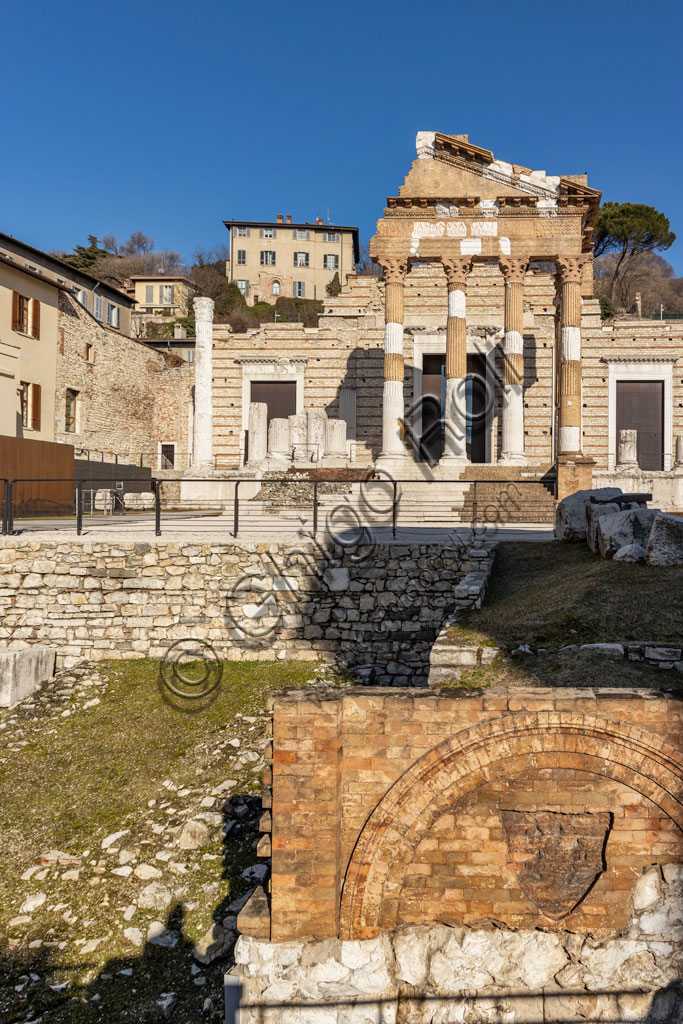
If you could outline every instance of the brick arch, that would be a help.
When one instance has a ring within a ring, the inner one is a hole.
[[[358,839],[345,876],[340,909],[340,937],[347,939],[369,938],[396,927],[399,902],[405,873],[418,845],[433,823],[453,802],[487,782],[531,768],[566,767],[619,781],[654,802],[683,830],[683,754],[654,735],[601,716],[573,712],[543,711],[510,714],[456,733],[420,758],[388,791],[370,815]]]

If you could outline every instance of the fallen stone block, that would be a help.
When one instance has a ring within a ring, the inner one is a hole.
[[[595,643],[591,644],[585,644],[581,645],[580,649],[587,652],[615,658],[623,658],[625,653],[623,645],[616,643]]]
[[[611,518],[617,514],[620,510],[620,506],[616,503],[598,504],[588,504],[586,508],[586,540],[591,551],[596,554],[600,553],[598,531],[600,523],[603,519]]]
[[[613,557],[615,561],[622,561],[636,563],[641,563],[645,561],[646,551],[645,547],[638,544],[631,543],[623,546],[617,550]]]
[[[55,649],[39,646],[33,646],[22,650],[12,651],[0,651],[0,707],[11,707],[32,694],[55,673]]]
[[[661,512],[657,512],[651,529],[646,551],[646,561],[648,565],[665,566],[683,565],[683,518]]]
[[[601,499],[608,499],[616,497],[622,493],[621,488],[610,487],[581,490],[568,496],[558,503],[556,510],[555,535],[557,540],[572,541],[586,540],[586,508],[590,501],[591,496]]]
[[[600,554],[605,558],[612,558],[619,549],[628,545],[635,544],[646,547],[657,510],[650,510],[642,508],[628,510],[624,510],[598,520],[597,537]]]

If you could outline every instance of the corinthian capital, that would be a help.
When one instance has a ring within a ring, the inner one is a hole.
[[[449,291],[456,289],[466,291],[467,278],[471,271],[472,267],[472,261],[471,257],[462,257],[460,258],[442,258],[442,263],[446,276]]]
[[[406,258],[397,258],[383,257],[376,260],[383,271],[385,283],[390,284],[402,284],[405,276],[408,270],[408,262]]]
[[[528,266],[528,259],[516,258],[510,258],[508,257],[499,259],[499,266],[505,280],[506,284],[523,283]]]
[[[582,279],[582,274],[583,268],[590,257],[589,255],[571,257],[559,257],[556,262],[558,276],[562,284],[580,284]]]

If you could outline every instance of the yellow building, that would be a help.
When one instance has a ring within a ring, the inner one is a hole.
[[[58,345],[58,300],[60,291],[71,292],[70,288],[42,276],[36,271],[15,265],[0,254],[0,434],[49,441],[54,439],[55,415],[55,386]]]
[[[192,301],[196,288],[189,278],[179,275],[132,275],[130,279],[131,285],[128,292],[135,302],[135,314],[152,315],[156,317],[181,317],[189,315],[192,311]]]
[[[34,273],[39,277],[65,288],[76,298],[80,305],[102,325],[127,337],[131,337],[131,316],[132,300],[122,291],[81,270],[75,268],[61,259],[39,250],[0,231],[0,257],[19,268]]]
[[[230,235],[230,257],[226,262],[226,273],[229,280],[236,282],[249,305],[259,301],[274,303],[279,296],[324,300],[327,286],[338,272],[340,283],[354,270],[359,258],[358,228],[325,224],[319,218],[313,223],[292,223],[291,216],[278,215],[276,222],[224,221]]]

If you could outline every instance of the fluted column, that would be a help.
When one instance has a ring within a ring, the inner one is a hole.
[[[558,455],[581,453],[581,278],[585,257],[564,257],[557,260],[558,274],[561,288],[559,393],[558,400]]]
[[[193,299],[196,324],[196,331],[194,371],[194,405],[192,470],[207,471],[213,469],[212,434],[212,330],[214,311],[214,301],[206,296]]]
[[[465,380],[467,372],[466,331],[466,301],[467,279],[472,267],[472,258],[444,258],[442,261],[447,280],[448,294],[448,308],[446,354],[446,392],[444,416],[444,452],[442,461],[461,464],[467,462],[466,445],[466,389]]]
[[[405,413],[404,400],[404,357],[403,353],[404,279],[408,269],[407,259],[387,259],[378,260],[383,269],[385,282],[384,381],[383,387],[382,444],[381,458],[401,458],[406,455],[403,440],[403,430]]]
[[[504,347],[501,463],[517,463],[525,462],[524,425],[524,368],[523,345],[523,299],[524,279],[528,264],[528,259],[500,259],[500,268],[505,280],[504,319]]]

